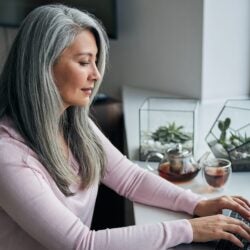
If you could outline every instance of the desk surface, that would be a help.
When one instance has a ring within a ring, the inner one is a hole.
[[[208,186],[204,181],[201,172],[191,181],[179,184],[177,184],[185,189],[190,189],[194,192],[202,195],[208,198],[211,198],[223,195],[240,195],[250,200],[250,172],[236,172],[232,173],[231,177],[228,184],[224,189],[220,191],[216,191]],[[179,213],[144,205],[138,203],[134,203],[134,210],[135,224],[142,224],[155,222],[175,220],[178,219],[186,219],[192,217],[184,213]],[[145,162],[135,162],[141,167],[145,168]]]

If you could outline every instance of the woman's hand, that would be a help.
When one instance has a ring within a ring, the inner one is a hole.
[[[191,219],[190,222],[192,226],[193,230],[193,241],[198,242],[203,242],[213,240],[223,239],[228,240],[240,247],[243,247],[241,242],[239,240],[234,234],[238,234],[242,237],[250,241],[250,229],[245,223],[233,218],[225,216],[221,214],[223,209],[229,209],[237,212],[250,221],[250,205],[249,201],[239,196],[222,196],[214,199],[203,200],[198,203],[194,210],[194,215],[202,216],[199,218]],[[206,215],[207,217],[201,217]]]
[[[228,240],[232,242],[239,247],[243,247],[243,244],[241,242],[234,234],[238,234],[242,237],[250,241],[250,228],[243,222],[239,220],[229,217],[219,214],[221,215],[216,215],[210,216],[191,219],[189,221],[191,224],[193,231],[193,241],[196,242],[207,242],[207,241],[223,239]]]
[[[250,202],[242,197],[240,196],[222,196],[214,199],[204,200],[203,200],[198,203],[194,210],[194,214],[198,216],[206,216],[218,214],[222,213],[223,208],[224,209],[229,209],[239,213],[243,217],[249,220],[250,220]]]

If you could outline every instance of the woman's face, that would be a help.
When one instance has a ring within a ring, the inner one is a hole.
[[[85,30],[78,34],[72,44],[64,50],[58,59],[53,67],[54,79],[57,87],[63,100],[65,109],[70,106],[85,106],[89,103],[92,92],[96,81],[101,78],[101,77],[96,65],[97,53],[98,51],[94,35],[88,30]]]

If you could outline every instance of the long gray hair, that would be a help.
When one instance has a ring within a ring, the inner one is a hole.
[[[36,153],[42,163],[54,180],[61,191],[66,195],[72,195],[69,186],[73,183],[81,183],[85,188],[101,178],[104,172],[105,156],[101,143],[92,130],[89,119],[89,107],[70,107],[61,115],[63,102],[53,79],[53,66],[65,48],[69,47],[78,34],[84,30],[90,30],[95,37],[98,49],[97,62],[97,67],[102,77],[104,74],[108,50],[108,41],[106,33],[99,22],[89,14],[63,5],[44,5],[33,10],[24,20],[13,44],[3,69],[0,79],[0,118],[6,115],[12,119],[21,135],[25,138],[26,142]],[[80,166],[79,173],[75,173],[63,153],[60,145],[59,134],[63,135]],[[98,90],[101,79],[95,83],[92,99]]]

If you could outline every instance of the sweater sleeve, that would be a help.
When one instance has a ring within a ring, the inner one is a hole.
[[[102,142],[107,156],[106,174],[102,181],[106,185],[121,195],[126,197],[131,200],[145,204],[159,207],[176,211],[186,212],[189,214],[193,214],[194,209],[198,202],[204,198],[201,196],[194,193],[189,190],[186,190],[148,171],[141,168],[129,160],[114,147],[111,143],[101,132],[97,127],[93,124],[95,130]]]
[[[173,221],[168,223],[164,222],[154,224],[102,230],[98,231],[90,230],[55,194],[42,172],[35,168],[29,165],[29,156],[25,156],[23,152],[17,147],[11,144],[5,143],[4,147],[0,147],[0,206],[8,215],[28,235],[47,249],[73,250],[82,250],[86,249],[93,250],[97,249],[102,250],[164,250],[175,245],[182,243],[187,243],[192,241],[192,230],[190,224],[185,220]],[[14,232],[11,240],[15,241]],[[176,234],[177,230],[180,233]]]

